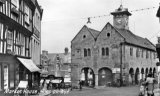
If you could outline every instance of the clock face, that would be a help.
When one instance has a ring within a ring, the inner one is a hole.
[[[119,24],[117,25],[122,24],[122,19],[120,18],[116,18],[116,24]]]
[[[116,25],[124,25],[124,26],[128,25],[128,18],[116,18],[115,21]]]
[[[122,29],[128,29],[128,17],[126,16],[118,17],[118,16],[114,18],[114,23],[117,28]]]

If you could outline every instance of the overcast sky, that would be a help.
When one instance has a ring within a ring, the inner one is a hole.
[[[38,0],[39,4],[41,5],[44,10],[42,21],[42,34],[41,32],[42,38],[42,50],[46,50],[50,53],[60,53],[64,52],[64,47],[68,47],[70,52],[71,41],[74,37],[85,24],[86,26],[87,19],[87,17],[90,17],[107,15],[111,12],[112,12],[120,6],[121,2],[121,0]],[[129,9],[129,11],[134,10],[146,8],[151,8],[150,10],[146,10],[142,11],[132,12],[132,16],[130,16],[129,21],[129,28],[133,33],[142,37],[147,38],[154,44],[158,43],[157,42],[157,36],[159,36],[160,36],[160,25],[159,20],[156,16],[156,13],[158,9],[160,1],[158,0],[122,0],[123,2],[123,7]],[[104,16],[106,17],[95,18],[91,19],[91,24],[87,25],[88,26],[92,28],[100,31],[104,27],[107,22],[113,23],[113,17],[111,16]],[[152,8],[155,7],[157,8]],[[158,34],[159,31],[159,35]]]

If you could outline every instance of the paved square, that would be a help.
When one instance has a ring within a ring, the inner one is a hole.
[[[61,95],[59,94],[56,95],[56,94],[50,96],[138,96],[139,92],[139,87],[137,86],[133,86],[131,87],[122,87],[118,88],[112,87],[102,87],[94,89],[90,88],[83,88],[82,91],[80,91],[76,89],[73,89],[75,90],[69,92],[69,94],[62,95],[61,93]]]

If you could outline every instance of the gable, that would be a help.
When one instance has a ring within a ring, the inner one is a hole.
[[[119,41],[123,41],[124,39],[123,35],[122,35],[109,23],[107,23],[97,37],[97,42],[102,43],[100,42],[109,41],[107,40],[114,41],[112,40],[116,41],[114,40]]]
[[[87,41],[94,40],[93,34],[92,34],[86,25],[84,25],[80,31],[78,33],[73,39],[71,42],[73,44],[74,43],[78,43],[76,44]]]

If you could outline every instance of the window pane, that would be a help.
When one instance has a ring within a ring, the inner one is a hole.
[[[148,55],[148,51],[146,51],[146,58],[150,57]]]
[[[143,48],[142,51],[141,57],[143,58]]]
[[[89,48],[88,51],[88,56],[91,56],[91,52]]]
[[[133,56],[133,48],[130,48],[130,56]]]
[[[106,55],[105,54],[105,50],[106,49],[102,48],[102,56]]]
[[[8,30],[7,35],[7,53],[11,54],[12,53],[13,41],[13,32],[12,32]]]
[[[106,56],[110,55],[109,54],[109,48],[106,48]]]
[[[87,55],[87,49],[84,49],[84,57],[88,56]]]

